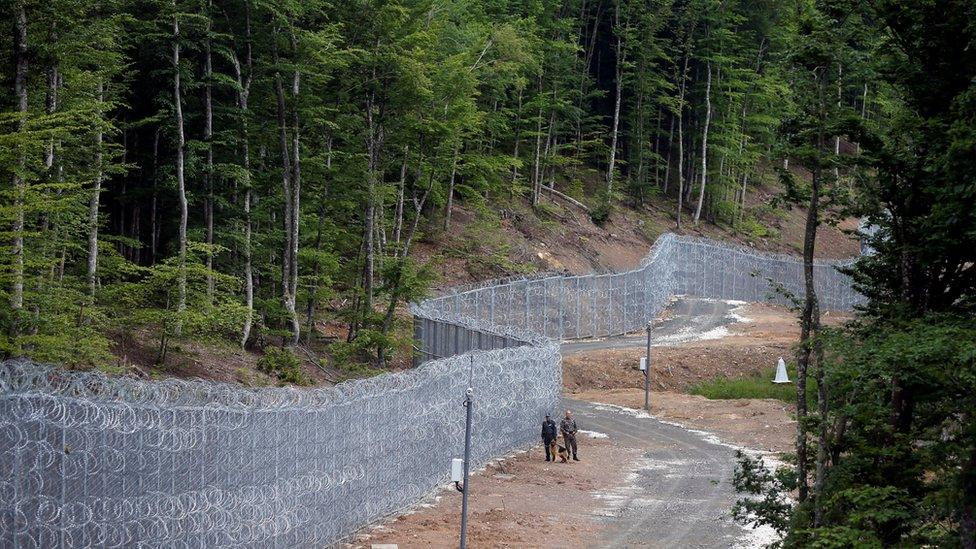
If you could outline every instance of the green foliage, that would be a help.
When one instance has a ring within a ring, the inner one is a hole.
[[[740,450],[736,450],[735,455],[737,463],[732,480],[735,491],[746,496],[735,503],[732,509],[732,516],[738,522],[755,526],[768,525],[781,534],[789,529],[793,508],[789,499],[789,493],[796,488],[796,474],[790,467],[781,467],[771,470],[762,457],[756,457],[746,454]]]
[[[687,3],[622,1],[610,25],[608,2],[485,3],[457,0],[436,5],[414,0],[385,0],[370,3],[278,0],[100,2],[7,2],[0,9],[10,37],[16,29],[14,11],[23,6],[27,25],[27,112],[17,112],[12,65],[0,95],[0,177],[14,184],[0,188],[0,299],[12,305],[0,314],[0,351],[87,366],[112,362],[113,342],[134,339],[158,345],[157,363],[181,340],[256,346],[290,342],[327,320],[342,319],[352,336],[387,349],[401,304],[425,295],[432,281],[431,265],[417,259],[416,242],[454,236],[447,209],[459,203],[485,218],[446,253],[462,259],[475,278],[530,272],[535,268],[512,260],[510,244],[496,237],[497,206],[502,201],[517,211],[549,185],[593,207],[593,221],[606,223],[617,196],[628,192],[638,203],[662,194],[679,161],[695,166],[691,129],[702,121],[701,67],[708,62],[717,70],[712,155],[724,162],[707,187],[711,217],[733,218],[736,202],[723,197],[773,143],[770,127],[780,111],[783,76],[771,61],[784,50],[776,26],[779,9],[697,0]],[[617,195],[606,197],[612,102],[618,86],[623,91],[614,175]],[[522,216],[530,231],[559,232],[560,224],[546,200],[532,201],[535,213]],[[180,262],[181,200],[176,175],[180,155],[185,178],[187,257]],[[685,159],[677,158],[675,118],[685,121]],[[15,59],[11,39],[0,43],[0,59]],[[179,156],[177,111],[182,112],[184,145]],[[11,251],[23,237],[23,270]],[[366,354],[383,363],[385,350],[377,348]],[[687,58],[688,74],[676,71]],[[173,84],[180,78],[178,106]],[[182,54],[173,66],[174,45]]]
[[[828,379],[835,401],[832,408],[850,418],[842,448],[850,453],[832,468],[829,490],[824,496],[827,526],[839,525],[886,545],[896,542],[942,545],[950,533],[942,525],[959,520],[965,502],[968,471],[950,465],[954,456],[973,455],[976,440],[971,428],[959,422],[959,413],[976,407],[976,329],[970,318],[935,314],[920,319],[883,326],[865,326],[830,344]],[[891,423],[889,382],[897,377],[906,392],[914,395],[913,419],[910,424]],[[812,529],[809,536],[819,536],[819,530]]]
[[[590,208],[590,217],[594,224],[601,226],[605,225],[609,220],[612,213],[612,204],[602,199],[601,201]]]
[[[464,229],[443,252],[445,256],[460,259],[465,259],[469,273],[477,279],[486,279],[510,274],[531,273],[536,269],[533,265],[518,263],[511,259],[512,246],[499,229],[499,222],[491,219],[483,219],[468,225]],[[523,216],[531,216],[536,223],[536,229],[542,224],[535,215],[526,211]]]
[[[270,347],[265,349],[264,354],[259,360],[257,364],[258,370],[272,376],[274,376],[283,383],[299,385],[310,385],[311,381],[301,368],[301,364],[299,359],[290,349],[284,348]]]
[[[363,372],[374,371],[369,369],[364,370],[364,361],[372,362],[375,358],[375,349],[394,349],[396,342],[394,336],[374,329],[365,329],[360,332],[358,337],[350,342],[340,342],[333,344],[332,349],[334,363],[341,371],[349,373],[348,377],[357,377],[352,373],[358,371]]]
[[[776,238],[779,234],[777,230],[762,223],[751,215],[744,218],[737,226],[737,230],[748,237],[757,239],[770,238]]]
[[[744,377],[718,377],[694,384],[688,390],[689,394],[700,395],[710,399],[774,399],[786,402],[796,402],[797,391],[794,384],[775,384],[771,382],[775,375],[775,367],[762,373]],[[814,389],[811,384],[807,389],[807,399],[812,404],[817,399]],[[791,380],[795,380],[796,376],[795,366],[791,363],[786,366]]]

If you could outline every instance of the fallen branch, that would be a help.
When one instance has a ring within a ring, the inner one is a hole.
[[[311,350],[301,345],[296,345],[295,348],[303,352],[310,363],[318,368],[325,376],[328,381],[334,384],[339,383],[339,379],[335,377],[335,375],[324,367]]]
[[[554,188],[541,185],[542,190],[547,191],[552,194],[559,197],[568,202],[582,209],[587,212],[590,212],[589,208],[584,204],[569,196],[554,189]]]

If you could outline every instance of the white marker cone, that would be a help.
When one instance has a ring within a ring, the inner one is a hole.
[[[781,356],[778,360],[777,368],[775,376],[773,383],[781,384],[790,383],[787,372],[785,362]]]

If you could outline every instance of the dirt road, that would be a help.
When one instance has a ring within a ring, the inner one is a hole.
[[[772,401],[714,401],[714,406],[695,406],[693,396],[667,393],[673,397],[654,402],[653,417],[635,409],[580,400],[567,394],[562,405],[575,411],[580,428],[589,432],[582,440],[580,463],[552,465],[543,461],[540,447],[504,460],[472,478],[471,547],[759,547],[776,539],[770,529],[747,529],[733,522],[729,513],[736,498],[731,485],[735,448],[724,441],[770,450],[788,446],[788,439],[768,424],[790,431],[788,412]],[[713,300],[679,299],[652,328],[652,343],[679,354],[690,354],[689,345],[719,344],[732,331],[749,346],[788,336],[767,331],[785,324],[780,313],[751,310],[741,304]],[[407,547],[451,547],[457,544],[459,496],[451,487],[417,510],[361,534],[351,545],[357,548],[386,543]],[[602,340],[563,343],[563,356],[585,357],[607,348],[607,354],[638,352],[645,340],[643,334]],[[633,389],[609,389],[582,378],[575,381],[582,397],[635,406]],[[593,361],[603,363],[603,374],[616,379],[634,375],[629,354],[624,365],[594,355]],[[661,352],[660,375],[683,368]],[[723,440],[714,435],[687,426],[714,430]],[[726,349],[720,348],[726,363],[732,362]],[[756,433],[773,434],[768,441]],[[593,364],[583,363],[584,369],[593,369]],[[758,321],[736,313],[759,317]]]
[[[720,338],[728,333],[723,327],[735,321],[732,311],[738,305],[733,302],[688,298],[676,300],[665,312],[663,316],[652,324],[651,336],[652,346],[671,345],[695,339],[709,339]],[[564,357],[580,352],[601,349],[611,349],[641,347],[646,343],[646,333],[643,332],[610,338],[562,342],[561,351]]]
[[[596,545],[603,547],[716,547],[751,546],[756,536],[770,537],[771,531],[748,532],[733,522],[729,513],[736,497],[730,483],[734,466],[734,449],[705,434],[662,422],[636,410],[567,399],[565,405],[574,410],[580,423],[584,428],[607,434],[611,441],[621,446],[641,450],[640,457],[629,465],[625,484],[598,496],[606,500],[606,506],[600,513],[603,526]]]

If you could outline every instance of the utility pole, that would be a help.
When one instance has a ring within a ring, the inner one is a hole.
[[[644,374],[645,378],[644,383],[644,393],[645,391],[644,407],[646,411],[650,412],[649,393],[649,388],[650,384],[649,382],[651,366],[651,322],[648,322],[646,329],[647,333],[645,364]]]
[[[460,549],[466,549],[467,514],[469,487],[470,454],[472,425],[473,401],[473,389],[471,385],[471,375],[469,372],[469,385],[465,393],[465,398],[463,405],[466,409],[465,438],[465,443],[463,465],[463,484],[459,484],[455,477],[455,488],[462,493],[462,505],[460,539]],[[473,355],[471,358],[471,369],[473,373]],[[454,470],[452,466],[452,476],[454,476]]]

